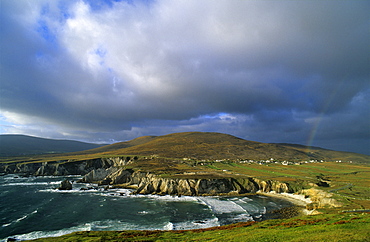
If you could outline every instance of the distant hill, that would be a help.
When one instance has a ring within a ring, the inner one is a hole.
[[[307,146],[296,144],[280,143],[277,145],[283,146],[305,152],[309,154],[313,154],[319,157],[325,157],[326,160],[333,160],[354,161],[363,163],[370,162],[370,156],[368,155],[350,152],[337,151],[311,146]]]
[[[310,147],[294,144],[264,143],[245,140],[231,135],[212,132],[186,132],[182,133],[176,133],[160,136],[144,136],[129,141],[116,143],[109,145],[100,145],[67,140],[55,140],[39,138],[21,135],[0,135],[0,157],[9,156],[19,156],[33,154],[42,154],[65,153],[61,156],[74,156],[74,158],[82,159],[87,156],[92,157],[123,155],[149,156],[182,159],[209,160],[262,160],[271,159],[293,161],[315,160],[336,161],[334,160],[350,161],[361,163],[370,163],[370,156],[356,153],[336,151],[315,147]]]
[[[252,159],[256,160],[273,158],[280,160],[312,160],[350,160],[363,163],[370,162],[370,156],[355,153],[335,151],[314,147],[308,147],[300,145],[286,144],[275,144],[263,143],[245,140],[231,135],[211,132],[186,132],[182,133],[175,133],[162,136],[145,136],[130,141],[117,143],[101,147],[91,150],[74,153],[77,154],[91,154],[118,155],[130,155],[153,156],[172,158],[207,159]]]
[[[136,138],[130,141],[120,142],[108,145],[103,146],[89,150],[87,150],[79,152],[75,152],[75,154],[84,155],[90,154],[105,153],[115,153],[119,152],[123,149],[134,146],[140,145],[148,142],[156,138],[158,136],[141,136],[143,137]]]
[[[36,154],[64,153],[69,152],[73,152],[85,150],[92,149],[103,146],[104,145],[98,144],[86,143],[77,141],[67,140],[59,140],[40,138],[31,136],[21,135],[0,135],[0,157],[14,156],[18,156]]]

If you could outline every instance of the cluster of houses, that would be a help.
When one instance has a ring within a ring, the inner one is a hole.
[[[271,158],[267,160],[261,160],[257,161],[251,160],[243,160],[238,162],[241,163],[256,163],[262,165],[266,165],[274,163],[278,164],[287,165],[298,165],[310,163],[323,163],[326,161],[322,160],[311,160],[313,159],[306,161],[285,161],[287,160],[281,161],[276,160],[273,158]],[[334,162],[340,163],[343,161],[341,160],[337,160]],[[349,161],[347,162],[352,163],[352,161]]]
[[[215,163],[222,162],[244,163],[251,164],[267,165],[272,164],[280,164],[288,166],[289,165],[299,165],[311,163],[323,163],[327,161],[323,160],[314,160],[314,159],[303,161],[292,161],[282,160],[284,161],[273,159],[275,158],[269,158],[271,159],[263,160],[254,160],[250,159],[233,161],[231,160],[226,159],[220,160],[211,160],[213,161],[207,160],[195,161],[194,165],[201,165],[201,166],[209,164],[209,162],[213,163],[214,161]],[[352,161],[347,161],[337,160],[333,162],[340,163],[345,162],[352,163]],[[183,158],[183,160],[189,161],[194,159],[188,158]]]
[[[273,158],[271,158],[267,160],[261,160],[257,161],[251,160],[243,160],[238,162],[241,163],[256,163],[262,165],[266,165],[274,163],[276,164],[289,165],[300,165],[304,163],[322,163],[326,161],[320,160],[321,161],[317,160],[301,161],[285,161],[287,160],[281,161],[276,160]]]

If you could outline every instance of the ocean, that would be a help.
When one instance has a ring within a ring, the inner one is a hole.
[[[77,231],[131,230],[177,230],[205,228],[239,222],[264,220],[269,218],[268,212],[292,205],[289,202],[275,198],[256,195],[241,197],[223,197],[219,196],[205,197],[179,196],[137,195],[130,195],[131,191],[127,189],[105,189],[94,184],[76,183],[80,176],[57,177],[22,177],[15,175],[0,176],[0,241],[6,241],[8,237],[20,240],[27,240],[45,237],[59,236]],[[68,191],[57,190],[61,182],[66,179],[73,181],[73,189]]]

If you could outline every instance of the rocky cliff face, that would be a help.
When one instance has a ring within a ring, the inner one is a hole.
[[[304,189],[300,191],[300,194],[302,194],[309,197],[312,202],[313,203],[308,204],[307,207],[308,210],[312,210],[317,208],[330,207],[341,207],[343,204],[339,202],[333,198],[331,193],[328,193],[319,189],[313,188],[309,188],[311,189]]]
[[[115,157],[113,158],[104,158],[75,161],[64,161],[52,162],[4,165],[0,168],[0,172],[5,173],[16,173],[26,175],[34,175],[39,176],[50,175],[59,176],[66,175],[84,175],[80,182],[95,183],[102,185],[117,185],[124,187],[135,189],[137,194],[149,194],[190,195],[194,196],[205,195],[234,195],[248,193],[253,193],[259,191],[266,192],[275,191],[279,193],[284,192],[296,192],[298,188],[289,184],[271,180],[264,181],[254,178],[247,178],[239,179],[231,178],[195,179],[166,178],[160,177],[154,174],[131,170],[123,167],[131,162],[131,157]]]
[[[103,185],[116,185],[127,188],[133,188],[137,189],[134,193],[140,194],[181,195],[197,196],[202,195],[234,195],[248,193],[253,193],[259,191],[268,192],[272,191],[281,192],[297,192],[287,183],[283,183],[276,181],[264,181],[254,178],[245,178],[241,179],[227,178],[201,179],[189,179],[163,178],[151,173],[129,170],[122,168],[108,169],[104,169],[94,170],[84,176],[81,182],[96,182]]]
[[[0,172],[9,174],[12,173],[17,174],[41,176],[50,175],[58,176],[59,175],[84,175],[94,170],[99,169],[107,169],[111,167],[123,166],[131,162],[130,157],[116,157],[112,158],[104,158],[75,161],[64,160],[55,162],[32,163],[14,164],[0,166]]]
[[[101,185],[112,185],[127,188],[134,189],[136,194],[183,195],[196,196],[219,195],[235,195],[249,193],[254,193],[258,191],[267,193],[274,191],[277,193],[299,193],[311,198],[312,202],[306,208],[310,210],[326,206],[335,207],[341,206],[330,194],[314,188],[308,189],[304,189],[304,185],[296,182],[286,183],[273,180],[263,180],[251,177],[247,178],[215,178],[211,179],[195,178],[190,179],[172,178],[164,178],[148,172],[135,171],[131,169],[126,169],[123,167],[133,161],[129,157],[116,157],[112,158],[104,158],[75,161],[65,161],[37,163],[17,164],[13,164],[0,166],[0,173],[15,173],[19,174],[40,176],[49,175],[57,176],[70,175],[83,175],[84,177],[79,182],[94,183]]]

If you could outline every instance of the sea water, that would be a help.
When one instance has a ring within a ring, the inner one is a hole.
[[[80,177],[76,176],[62,177],[20,177],[16,175],[6,175],[0,177],[0,241],[6,241],[9,237],[21,240],[26,240],[38,238],[59,236],[77,231],[131,230],[180,230],[205,228],[240,222],[261,220],[267,218],[266,212],[291,205],[287,202],[279,199],[261,196],[235,197],[207,197],[140,195],[131,195],[131,191],[127,189],[110,189],[106,190],[93,184],[75,183]],[[73,182],[73,189],[66,191],[58,190],[59,185],[65,178]]]

